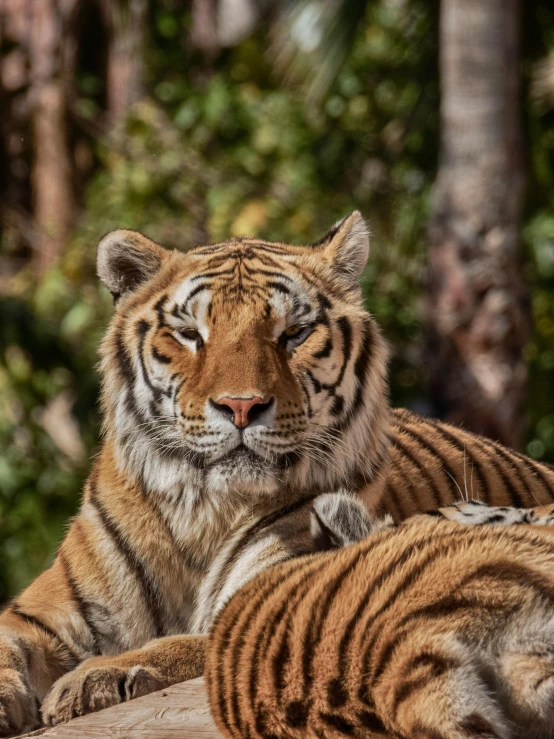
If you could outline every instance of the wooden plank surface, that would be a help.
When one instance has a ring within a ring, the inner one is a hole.
[[[25,737],[39,737],[43,739],[108,739],[115,738],[124,739],[221,739],[222,735],[217,729],[211,716],[203,679],[198,678],[123,704],[88,715],[59,726],[34,732]]]

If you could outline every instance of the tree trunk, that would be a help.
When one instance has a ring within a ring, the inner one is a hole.
[[[430,227],[429,278],[426,311],[426,349],[432,399],[440,417],[513,446],[520,445],[524,428],[523,408],[527,375],[523,354],[529,326],[528,296],[520,265],[518,240],[524,181],[519,101],[519,0],[442,0],[440,31],[441,116],[441,159],[434,191]]]
[[[110,34],[107,69],[107,103],[108,113],[112,124],[118,123],[126,114],[129,108],[144,97],[144,66],[143,62],[147,20],[147,0],[104,0],[103,5]]]
[[[38,235],[34,245],[37,250],[36,268],[39,273],[54,263],[63,253],[72,224],[74,213],[73,182],[72,174],[73,168],[67,133],[66,117],[67,109],[67,81],[72,71],[74,47],[71,31],[71,20],[76,7],[76,0],[42,0],[28,6],[29,49],[31,89],[30,93],[33,112],[33,145],[34,153],[31,172],[31,181],[33,197],[33,209]]]
[[[34,197],[34,216],[38,229],[36,266],[39,273],[51,266],[63,253],[69,235],[74,213],[71,163],[67,146],[65,93],[62,82],[51,81],[40,88],[34,114],[34,154],[32,172],[32,186]]]
[[[210,58],[216,57],[219,48],[217,22],[217,0],[192,0],[192,16],[191,39],[193,45],[204,52]]]

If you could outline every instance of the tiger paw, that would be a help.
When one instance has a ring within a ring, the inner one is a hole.
[[[439,508],[438,511],[441,516],[452,521],[466,525],[509,525],[535,522],[533,509],[526,509],[511,507],[503,507],[491,506],[475,501],[462,502]]]
[[[100,710],[147,694],[166,687],[166,683],[154,670],[137,665],[128,669],[114,666],[93,666],[93,660],[89,660],[59,679],[52,687],[44,701],[42,709],[42,717],[45,724],[54,725],[66,722],[76,717]]]
[[[26,685],[20,673],[12,669],[0,669],[0,736],[9,736],[26,732],[37,728],[40,724],[39,711],[36,699]]]

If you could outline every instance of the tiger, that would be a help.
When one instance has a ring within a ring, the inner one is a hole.
[[[263,570],[230,598],[215,618],[207,651],[205,676],[212,713],[223,735],[235,739],[333,739],[344,737],[373,739],[553,739],[554,728],[554,505],[537,512],[464,503],[436,511],[438,517],[420,514],[398,525],[391,519],[375,523],[365,520],[367,538],[346,548],[304,556]],[[333,500],[320,506],[319,515],[328,520],[324,508],[337,509]],[[339,535],[341,526],[329,525]]]
[[[262,568],[333,545],[333,537],[318,524],[315,506],[320,495],[343,490],[372,514],[390,513],[395,522],[466,496],[497,506],[531,507],[554,501],[554,471],[515,452],[442,423],[390,408],[387,386],[388,348],[377,324],[365,308],[359,281],[369,256],[369,231],[360,213],[353,212],[310,247],[240,237],[183,252],[167,250],[136,231],[120,230],[107,234],[98,245],[97,271],[114,299],[114,313],[100,348],[102,443],[86,483],[80,507],[51,565],[0,614],[0,736],[24,731],[42,723],[55,724],[193,677],[203,672],[206,635],[217,611],[235,591]],[[271,526],[271,547],[264,537]]]

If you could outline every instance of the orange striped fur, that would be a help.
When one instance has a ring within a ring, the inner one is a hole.
[[[361,739],[543,739],[554,737],[554,529],[540,526],[464,527],[449,521],[419,516],[397,528],[372,535],[363,542],[337,552],[309,556],[266,570],[237,593],[217,617],[208,651],[206,674],[213,714],[224,735],[238,739],[335,739],[352,736]]]
[[[264,568],[286,559],[336,545],[317,519],[317,505],[321,495],[341,489],[372,512],[389,510],[396,520],[467,496],[498,505],[530,506],[554,501],[554,471],[495,444],[406,412],[389,410],[387,398],[387,349],[376,324],[364,308],[358,280],[368,256],[368,229],[357,212],[336,226],[315,246],[295,246],[252,239],[234,239],[183,253],[167,251],[134,231],[117,231],[105,237],[99,247],[98,272],[117,302],[101,351],[104,441],[84,491],[83,501],[51,568],[38,577],[0,616],[0,736],[25,730],[45,721],[53,724],[201,673],[204,639],[215,614],[239,587]],[[252,405],[249,411],[232,412],[235,402]]]

